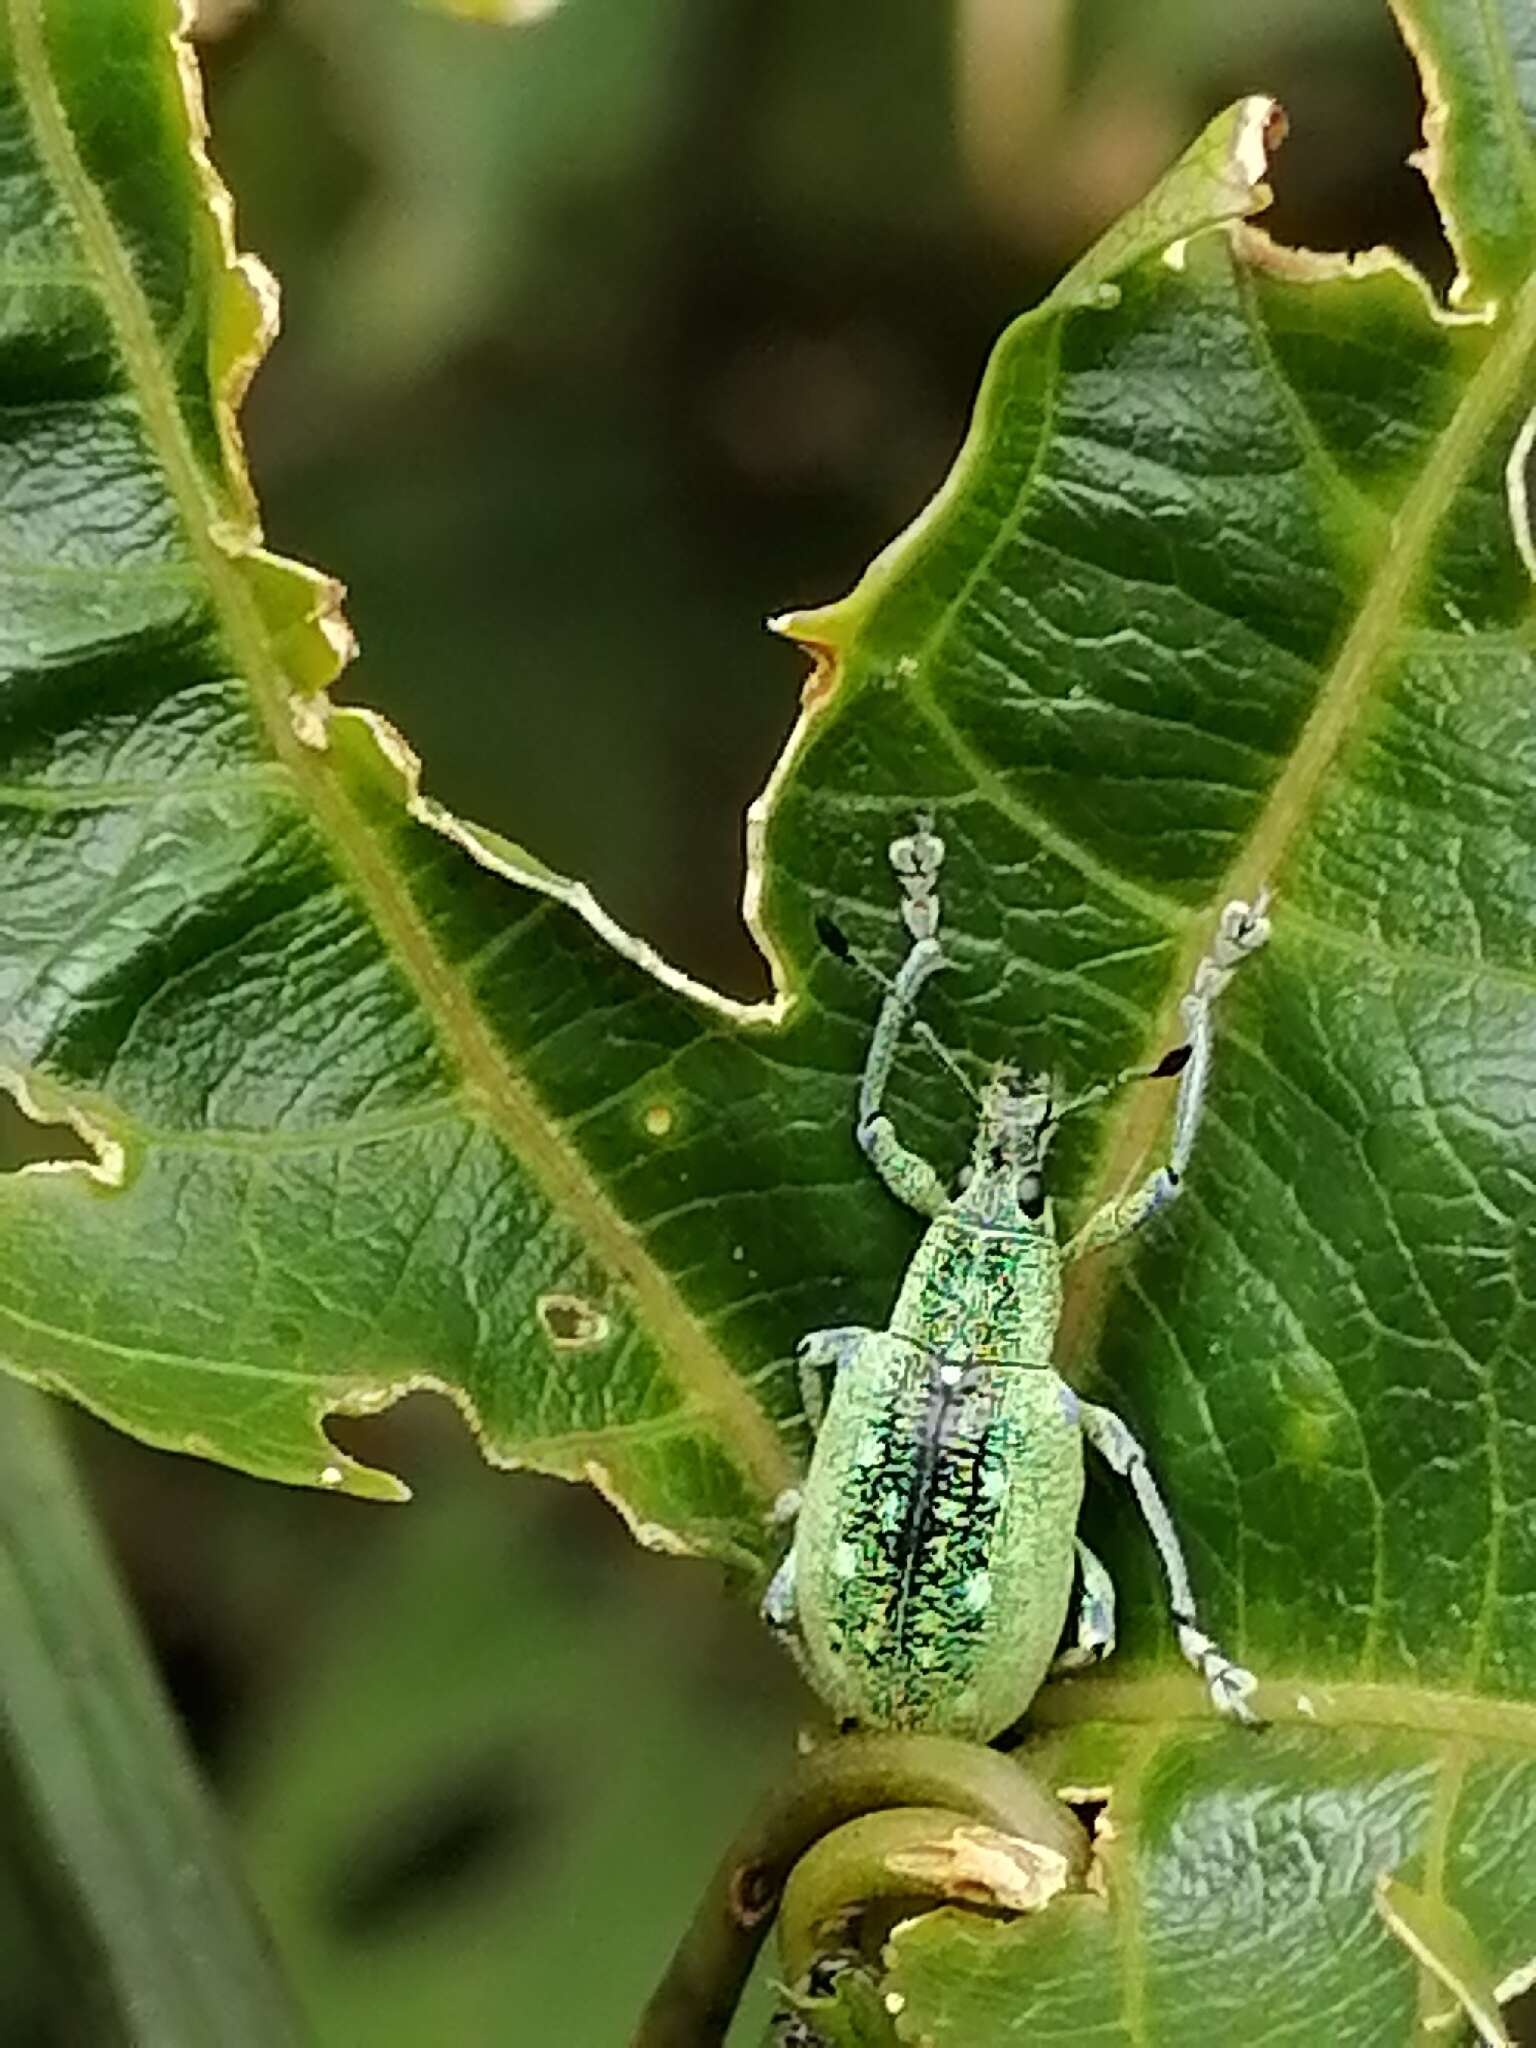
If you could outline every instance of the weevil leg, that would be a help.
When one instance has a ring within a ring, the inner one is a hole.
[[[1199,964],[1180,1009],[1186,1029],[1189,1055],[1180,1076],[1168,1162],[1132,1192],[1101,1207],[1066,1246],[1068,1261],[1120,1241],[1136,1232],[1178,1196],[1203,1115],[1212,1055],[1212,1016],[1215,1003],[1240,965],[1263,946],[1270,934],[1267,892],[1262,892],[1252,905],[1235,899],[1224,907],[1212,945]]]
[[[781,1634],[792,1633],[796,1629],[798,1618],[796,1591],[795,1549],[792,1545],[773,1575],[763,1596],[760,1610],[764,1620],[771,1629]]]
[[[1229,1660],[1199,1624],[1184,1555],[1173,1521],[1153,1478],[1143,1450],[1125,1423],[1111,1410],[1085,1402],[1079,1402],[1081,1426],[1090,1443],[1116,1473],[1128,1479],[1160,1559],[1168,1587],[1169,1603],[1182,1655],[1203,1678],[1217,1710],[1251,1724],[1256,1718],[1247,1700],[1257,1684],[1253,1674]]]
[[[858,1142],[881,1179],[897,1198],[923,1215],[935,1216],[948,1204],[944,1183],[930,1164],[901,1144],[882,1105],[903,1030],[913,1013],[924,984],[948,963],[937,937],[939,915],[937,876],[944,857],[944,844],[931,829],[931,821],[922,817],[914,833],[892,842],[888,854],[903,891],[902,914],[913,944],[884,996],[872,1035],[861,1081],[856,1128]]]
[[[800,1342],[798,1349],[798,1373],[803,1406],[813,1435],[819,1432],[825,1414],[826,1402],[822,1374],[829,1369],[835,1372],[849,1364],[872,1332],[861,1326],[845,1326],[810,1332]]]
[[[1115,1644],[1115,1589],[1107,1568],[1081,1538],[1075,1541],[1080,1587],[1074,1639],[1071,1645],[1057,1656],[1052,1667],[1057,1672],[1076,1670],[1101,1662],[1112,1654]]]

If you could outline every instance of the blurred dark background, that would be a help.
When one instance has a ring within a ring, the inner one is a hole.
[[[397,0],[204,0],[214,153],[237,197],[241,236],[282,278],[285,333],[250,397],[246,432],[272,544],[342,576],[364,653],[342,690],[388,711],[424,755],[430,791],[592,883],[610,908],[687,968],[741,995],[761,993],[765,974],[739,922],[743,815],[794,716],[800,659],[760,629],[772,611],[838,596],[940,481],[991,342],[1225,101],[1273,90],[1292,114],[1273,231],[1326,247],[1394,241],[1444,285],[1449,266],[1425,192],[1403,161],[1418,141],[1418,86],[1379,0],[568,0],[522,30],[474,29]],[[411,1478],[419,1498],[402,1512],[266,1487],[78,1427],[88,1472],[186,1723],[240,1834],[251,1873],[326,2048],[617,2047],[728,1831],[790,1750],[799,1684],[710,1568],[642,1555],[596,1498],[535,1478],[491,1473],[448,1410],[419,1399],[348,1437]],[[64,2040],[46,1936],[0,1867],[0,2043]]]

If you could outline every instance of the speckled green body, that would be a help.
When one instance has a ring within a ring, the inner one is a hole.
[[[1178,1533],[1134,1434],[1113,1410],[1079,1400],[1052,1369],[1066,1263],[1127,1239],[1176,1199],[1200,1122],[1211,1058],[1211,1006],[1240,964],[1268,939],[1267,897],[1227,903],[1179,1011],[1189,1036],[1156,1063],[1064,1097],[1045,1073],[1026,1081],[1004,1064],[979,1093],[915,1011],[924,984],[949,963],[937,936],[943,845],[926,817],[888,848],[912,945],[884,994],[860,1078],[855,1140],[892,1196],[929,1220],[886,1330],[848,1326],[811,1330],[799,1345],[802,1393],[817,1445],[804,1489],[782,1495],[775,1516],[795,1520],[794,1539],[763,1594],[763,1618],[794,1647],[811,1682],[842,1723],[991,1740],[1024,1714],[1051,1665],[1080,1671],[1113,1651],[1115,1595],[1108,1571],[1078,1534],[1085,1440],[1129,1483],[1162,1564],[1178,1646],[1221,1713],[1251,1721],[1255,1675],[1231,1661],[1201,1626]],[[1060,1123],[1132,1080],[1179,1079],[1167,1165],[1092,1211],[1065,1246],[1059,1245],[1046,1178],[1046,1156]],[[900,1038],[910,1026],[976,1099],[977,1116],[970,1160],[951,1190],[933,1164],[903,1144],[884,1105]],[[854,958],[838,927],[823,917],[817,926],[832,952]],[[1081,1585],[1071,1643],[1061,1644],[1075,1578]],[[837,1375],[825,1414],[821,1369]]]
[[[797,1605],[803,1652],[812,1681],[839,1719],[990,1740],[1021,1715],[1038,1689],[1061,1636],[1072,1588],[1075,1534],[1083,1485],[1082,1439],[1074,1397],[1050,1366],[1060,1306],[1060,1255],[1048,1209],[1017,1230],[979,1225],[952,1208],[932,1222],[908,1272],[888,1332],[870,1333],[838,1376],[805,1489],[795,1540]]]

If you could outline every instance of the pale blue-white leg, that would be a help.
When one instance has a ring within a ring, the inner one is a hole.
[[[826,1402],[822,1376],[827,1369],[836,1372],[849,1364],[872,1332],[862,1326],[845,1326],[809,1332],[798,1345],[798,1372],[803,1407],[813,1435],[818,1432],[825,1414]]]
[[[882,1105],[903,1030],[911,1018],[924,984],[947,963],[936,934],[939,920],[937,877],[944,855],[943,843],[921,819],[915,833],[892,842],[889,855],[903,892],[902,915],[914,943],[887,990],[878,1015],[862,1075],[856,1127],[857,1140],[880,1177],[897,1198],[924,1215],[937,1215],[948,1203],[946,1187],[930,1164],[901,1144]]]
[[[1076,1670],[1101,1662],[1112,1654],[1115,1644],[1115,1590],[1107,1569],[1085,1542],[1078,1538],[1075,1543],[1078,1564],[1079,1596],[1073,1643],[1054,1660],[1053,1670],[1061,1672]]]
[[[795,1548],[793,1543],[771,1579],[762,1599],[760,1611],[765,1622],[776,1632],[785,1633],[794,1631],[797,1621]]]
[[[1189,992],[1180,1007],[1187,1034],[1188,1057],[1181,1072],[1168,1162],[1130,1194],[1105,1204],[1090,1218],[1065,1249],[1069,1260],[1118,1242],[1138,1230],[1179,1195],[1203,1115],[1210,1071],[1213,1007],[1240,964],[1263,946],[1270,933],[1267,892],[1261,892],[1253,905],[1233,900],[1223,910],[1213,944],[1198,966]]]
[[[827,1368],[836,1371],[849,1363],[872,1332],[862,1326],[844,1326],[809,1332],[798,1345],[798,1366],[803,1407],[813,1435],[819,1431],[826,1407],[821,1375]],[[784,1631],[794,1625],[794,1542],[769,1584],[760,1608],[770,1626]],[[780,1492],[770,1513],[774,1526],[794,1528],[803,1498],[797,1487]]]
[[[1256,1719],[1247,1702],[1257,1683],[1252,1673],[1230,1661],[1200,1626],[1182,1548],[1171,1517],[1150,1472],[1144,1452],[1126,1424],[1110,1409],[1083,1402],[1079,1404],[1080,1423],[1088,1440],[1116,1473],[1128,1479],[1162,1564],[1181,1654],[1204,1679],[1217,1710],[1249,1723]]]

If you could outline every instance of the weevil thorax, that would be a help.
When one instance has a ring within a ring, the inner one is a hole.
[[[1045,1192],[1045,1159],[1057,1122],[1056,1096],[1048,1077],[1038,1075],[1022,1086],[1015,1070],[1002,1067],[984,1091],[971,1160],[954,1200],[929,1228],[912,1262],[891,1320],[891,1329],[945,1358],[1048,1367],[1060,1312],[1060,1259],[1051,1207]]]

